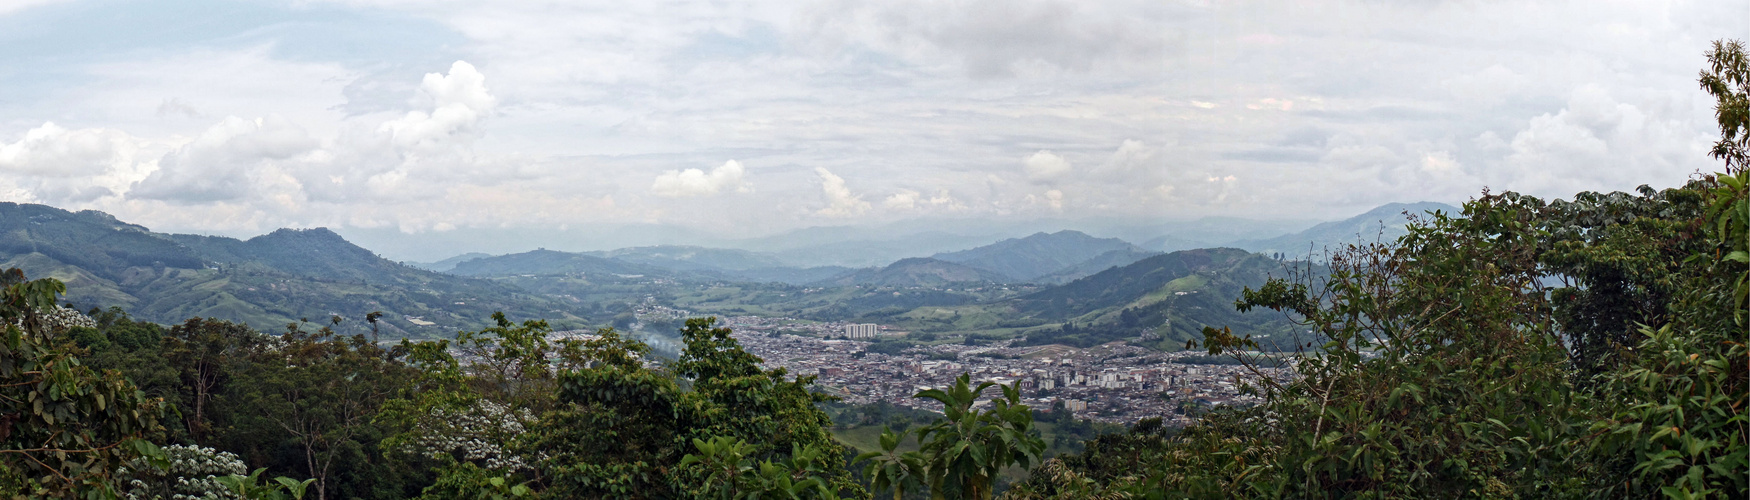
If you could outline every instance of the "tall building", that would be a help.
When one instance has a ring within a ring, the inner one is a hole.
[[[866,339],[876,337],[879,329],[878,325],[874,324],[850,324],[845,326],[845,337],[849,339]]]

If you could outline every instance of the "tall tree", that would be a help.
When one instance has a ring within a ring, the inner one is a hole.
[[[111,370],[99,372],[83,365],[73,352],[78,347],[48,328],[44,312],[55,310],[56,297],[66,289],[62,283],[51,279],[28,281],[17,268],[0,272],[0,368],[0,490],[33,497],[46,496],[69,497],[76,493],[116,494],[115,469],[138,456],[163,461],[163,453],[148,440],[162,436],[163,402],[139,391],[118,372]]]

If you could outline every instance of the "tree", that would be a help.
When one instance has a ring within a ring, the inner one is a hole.
[[[262,335],[243,325],[213,318],[192,318],[172,328],[163,339],[162,356],[180,371],[182,387],[186,389],[185,400],[193,412],[186,415],[186,427],[193,440],[204,441],[209,437],[212,426],[208,413],[211,399],[222,390],[220,385],[230,378],[237,367],[237,361],[244,356],[262,340]]]
[[[915,397],[933,399],[943,404],[945,417],[919,430],[920,453],[926,468],[925,480],[935,498],[987,499],[992,497],[994,480],[1003,469],[1012,466],[1026,468],[1039,461],[1046,445],[1034,429],[1030,408],[1020,403],[1019,384],[1000,386],[991,382],[982,382],[973,388],[968,374],[963,374],[947,389],[929,389],[919,392]],[[983,391],[994,386],[1001,387],[1004,396],[992,400],[990,410],[973,409],[974,404]]]
[[[361,438],[373,432],[373,419],[381,406],[411,374],[406,367],[390,360],[386,353],[360,335],[341,337],[327,326],[307,332],[301,324],[291,324],[283,335],[251,352],[243,377],[249,382],[237,384],[234,411],[249,422],[231,431],[231,439],[257,442],[256,446],[270,445],[278,432],[295,444],[304,473],[315,482],[317,499],[325,499],[337,486],[331,479],[338,463],[370,460],[366,445],[378,440]]]
[[[72,351],[78,348],[49,330],[44,312],[56,309],[55,300],[66,288],[58,281],[50,279],[27,281],[21,271],[12,268],[0,274],[0,370],[0,490],[32,496],[70,496],[76,492],[95,492],[116,495],[115,470],[130,460],[142,457],[161,464],[165,455],[149,440],[164,433],[160,422],[165,406],[161,400],[149,398],[114,370],[97,371],[83,365]]]

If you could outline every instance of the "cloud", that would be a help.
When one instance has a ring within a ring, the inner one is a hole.
[[[699,169],[672,170],[657,176],[651,188],[652,192],[658,196],[672,198],[710,196],[728,190],[744,193],[752,191],[744,181],[744,168],[741,163],[735,160],[730,160],[707,173]]]
[[[163,118],[169,117],[175,115],[180,115],[191,118],[199,118],[203,116],[198,110],[191,105],[179,99],[173,98],[162,100],[156,111],[156,116]]]
[[[433,73],[426,74],[419,89],[420,101],[430,102],[431,111],[415,110],[398,119],[383,123],[378,130],[391,133],[393,143],[401,147],[427,147],[449,139],[465,137],[474,130],[476,123],[491,112],[496,104],[496,99],[485,86],[485,77],[472,65],[464,61],[457,61],[452,64],[448,75]]]
[[[1050,189],[1039,195],[1028,194],[1023,200],[1030,204],[1042,204],[1048,207],[1055,212],[1062,212],[1064,208],[1065,195],[1061,190],[1055,189]]]
[[[1062,179],[1071,173],[1072,168],[1070,163],[1060,156],[1048,150],[1041,150],[1024,158],[1022,162],[1023,169],[1029,179],[1038,182],[1047,182]]]
[[[1697,130],[1694,124],[1651,115],[1639,106],[1618,101],[1601,87],[1589,85],[1574,89],[1562,111],[1535,117],[1509,141],[1507,155],[1491,173],[1490,182],[1535,194],[1565,196],[1581,190],[1626,189],[1625,185],[1663,181],[1667,186],[1681,182],[1704,152],[1710,137],[1706,130]]]
[[[868,211],[872,207],[869,203],[862,200],[860,195],[853,194],[846,186],[844,179],[834,174],[822,167],[816,167],[815,171],[821,182],[822,193],[827,202],[828,206],[817,211],[816,214],[829,217],[839,218],[859,216]]]
[[[281,116],[276,115],[249,121],[233,116],[215,124],[194,140],[158,161],[158,169],[134,185],[127,193],[128,198],[193,203],[236,200],[260,193],[261,181],[277,176],[280,165],[313,150],[319,144],[305,130]]]
[[[951,63],[975,78],[995,78],[1051,72],[1090,72],[1102,67],[1131,68],[1159,68],[1164,58],[1177,52],[1183,38],[1178,28],[1162,21],[1167,9],[1140,2],[1098,6],[1080,2],[1052,0],[973,0],[969,1],[923,0],[868,3],[846,1],[822,4],[808,16],[814,37],[837,41],[837,45],[881,48],[922,64]]]
[[[917,204],[921,194],[917,191],[909,189],[901,189],[900,191],[887,197],[882,204],[888,209],[913,210],[917,208]]]
[[[953,212],[967,209],[966,205],[959,200],[953,197],[947,189],[939,189],[935,195],[926,197],[918,191],[911,189],[902,189],[887,197],[883,203],[884,207],[891,210],[910,211],[927,209]]]
[[[68,130],[50,122],[29,130],[19,141],[9,144],[0,144],[0,170],[12,175],[56,177],[88,176],[95,175],[123,166],[131,161],[131,137],[122,132],[105,129]]]
[[[37,6],[63,2],[68,0],[0,0],[0,15],[4,15],[12,12],[26,9]]]

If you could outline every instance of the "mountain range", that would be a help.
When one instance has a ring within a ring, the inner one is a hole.
[[[157,233],[97,211],[70,212],[45,205],[0,203],[0,268],[18,267],[31,278],[56,278],[67,284],[66,301],[81,309],[119,307],[141,319],[168,324],[199,316],[239,321],[267,331],[306,319],[324,323],[332,314],[353,320],[342,327],[344,332],[365,332],[362,316],[371,311],[384,311],[382,326],[388,336],[430,336],[486,324],[494,310],[520,317],[544,317],[562,325],[586,322],[572,305],[496,283],[418,269],[384,259],[326,229],[282,229],[246,240],[222,237]]]
[[[1303,231],[1270,238],[1233,242],[1232,246],[1267,254],[1281,253],[1290,258],[1317,257],[1328,250],[1335,251],[1348,244],[1360,244],[1378,242],[1390,242],[1408,233],[1405,227],[1412,217],[1426,217],[1426,212],[1441,211],[1448,214],[1460,213],[1460,209],[1450,205],[1434,202],[1393,203],[1380,206],[1360,215],[1343,220],[1321,223]]]
[[[1006,239],[995,243],[967,250],[934,254],[933,259],[952,262],[996,273],[1016,282],[1029,282],[1090,261],[1098,257],[1107,256],[1101,263],[1111,262],[1106,267],[1130,264],[1122,261],[1124,256],[1145,257],[1150,254],[1137,246],[1116,238],[1097,238],[1078,231],[1065,230],[1055,233],[1036,233],[1023,238]]]

